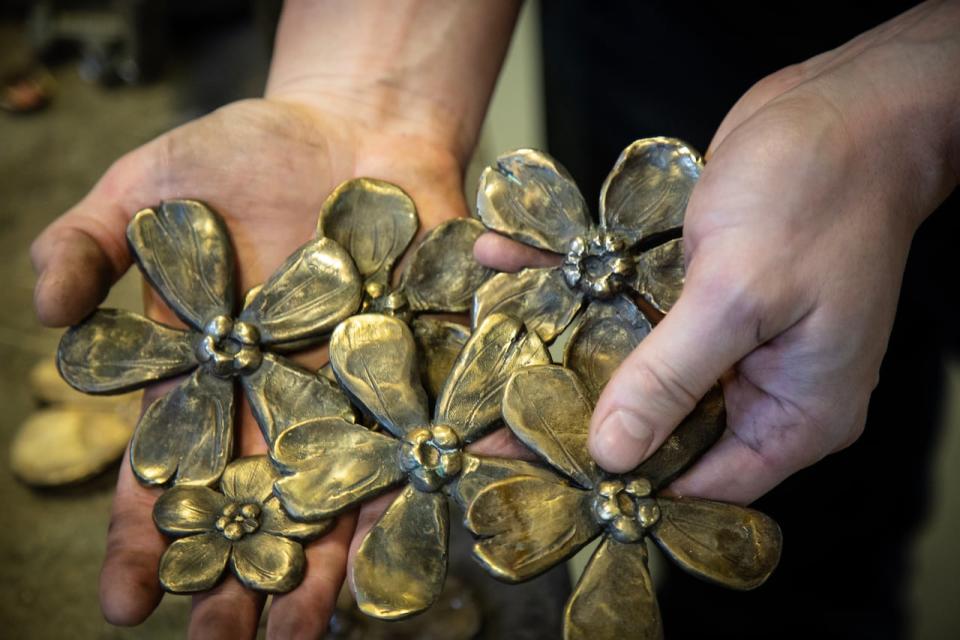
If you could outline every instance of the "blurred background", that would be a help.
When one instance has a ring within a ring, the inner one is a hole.
[[[49,222],[81,198],[114,159],[159,134],[232,100],[261,95],[279,2],[142,2],[5,3],[0,11],[0,218],[0,280],[5,291],[0,311],[0,441],[6,454],[0,457],[0,499],[4,516],[0,525],[0,625],[6,637],[41,638],[170,638],[182,636],[190,599],[169,596],[143,627],[127,631],[103,623],[97,602],[97,582],[116,471],[116,451],[100,451],[95,477],[59,487],[32,488],[22,481],[57,484],[50,469],[32,468],[23,460],[39,442],[50,445],[50,460],[57,461],[57,439],[37,434],[70,411],[71,419],[108,420],[122,444],[125,404],[92,405],[58,387],[50,365],[60,332],[37,327],[30,304],[34,279],[27,252],[31,241]],[[948,400],[936,456],[928,520],[916,542],[914,580],[906,586],[913,606],[910,636],[919,640],[955,637],[960,624],[955,585],[960,566],[960,371],[951,363]],[[500,152],[520,146],[546,147],[538,2],[526,2],[466,183],[469,201],[480,169]],[[139,309],[139,274],[134,270],[112,291],[109,305]],[[883,536],[884,521],[896,515],[895,504],[888,513],[877,513],[876,524],[862,536]],[[76,427],[69,437],[103,437]],[[34,440],[24,444],[23,424],[27,423]],[[895,470],[877,483],[896,482]],[[611,166],[615,157],[599,159],[604,166]],[[790,545],[803,545],[785,531]],[[823,579],[829,580],[830,566],[824,566]],[[583,563],[574,561],[571,574]],[[36,417],[41,404],[47,412]]]

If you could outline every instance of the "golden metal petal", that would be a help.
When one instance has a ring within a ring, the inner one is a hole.
[[[654,490],[664,487],[683,472],[720,438],[726,426],[726,414],[722,390],[719,385],[715,385],[673,432],[649,458],[636,468],[635,472],[650,481]]]
[[[271,593],[286,593],[301,583],[306,563],[303,547],[298,542],[267,533],[257,533],[245,536],[233,544],[233,549],[230,555],[230,565],[233,572],[242,583],[250,589]]]
[[[417,248],[404,272],[401,289],[405,294],[411,309],[415,311],[425,311],[464,312],[469,311],[474,293],[494,272],[480,264],[473,258],[473,246],[476,240],[486,230],[478,220],[461,218],[445,222],[430,231]]]
[[[427,398],[421,384],[416,361],[416,347],[411,330],[400,320],[380,314],[365,314],[349,318],[338,326],[331,337],[329,345],[330,362],[342,386],[385,427],[400,438],[409,429],[424,425],[428,422]]]
[[[329,519],[312,522],[301,522],[293,520],[284,510],[277,497],[272,497],[261,504],[260,523],[259,530],[265,532],[301,541],[308,541],[316,538],[328,532],[335,524],[334,519]]]
[[[193,593],[209,590],[219,581],[225,570],[231,550],[231,545],[220,532],[215,531],[191,536],[174,541],[165,551],[160,561],[159,578],[162,587],[167,591],[173,593]]]
[[[495,314],[485,319],[474,332],[456,361],[436,404],[435,421],[453,426],[465,443],[483,436],[500,418],[500,406],[504,387],[510,375],[523,367],[550,362],[550,357],[540,338],[517,320],[503,315]]]
[[[490,315],[497,313],[511,316],[523,322],[548,343],[555,339],[571,322],[582,304],[583,294],[578,290],[571,289],[566,282],[561,271],[555,268],[525,269],[517,273],[500,273],[487,280],[477,291],[474,299],[473,322],[475,327]]]
[[[62,376],[73,387],[87,393],[111,393],[129,391],[159,380],[186,372],[198,365],[194,351],[195,334],[167,327],[134,313],[115,309],[99,309],[80,324],[71,328],[62,336],[57,353],[57,365]]]
[[[415,236],[420,223],[414,202],[400,187],[384,181],[368,178],[358,178],[341,183],[325,201],[318,219],[318,236],[330,238],[348,251],[361,275],[366,280],[389,285],[390,273],[396,260],[401,256]]]
[[[592,494],[564,483],[556,475],[553,480],[532,476],[516,476],[492,483],[478,492],[468,507],[465,518],[466,526],[475,534],[483,538],[474,544],[474,556],[486,570],[499,579],[511,582],[520,582],[536,576],[568,558],[600,533],[600,527],[595,520],[592,509]]]
[[[174,487],[160,495],[154,505],[153,518],[157,528],[167,535],[181,536],[212,531],[216,522],[228,500],[223,495],[205,486],[182,485]]]
[[[637,280],[635,285],[636,291],[661,312],[665,313],[669,311],[679,298],[685,279],[685,267],[682,238],[677,238],[643,252],[637,257]]]
[[[606,228],[645,238],[670,230],[682,227],[686,206],[694,186],[700,175],[703,165],[701,157],[692,147],[675,138],[655,137],[635,141],[623,151],[603,185],[600,198],[601,224]]]
[[[268,446],[289,426],[314,417],[336,417],[352,422],[354,418],[353,410],[348,399],[337,386],[325,378],[299,367],[285,358],[265,351],[259,367],[251,373],[240,378],[253,412]]]
[[[567,604],[564,614],[564,640],[620,640],[627,637],[638,640],[662,640],[663,632],[655,591],[647,567],[647,551],[643,543],[622,544],[607,536],[592,556]]]
[[[448,554],[448,510],[447,499],[441,492],[425,493],[408,484],[388,508],[363,540],[354,559],[352,579],[359,608],[368,615],[383,619],[400,619],[427,609],[440,594],[446,573]]]
[[[285,262],[262,286],[240,315],[240,320],[254,324],[259,330],[261,343],[267,344],[295,342],[322,336],[339,322],[357,311],[361,302],[362,290],[361,277],[346,250],[329,238],[320,238],[308,242],[288,258]]]
[[[266,500],[272,495],[273,483],[280,476],[271,464],[268,455],[259,455],[240,458],[233,461],[226,467],[221,480],[220,487],[223,494],[234,501],[243,502],[260,503]]]
[[[521,149],[497,157],[496,164],[486,168],[481,175],[477,196],[477,213],[487,227],[531,246],[564,254],[571,240],[585,233],[592,224],[586,202],[566,169],[546,153],[528,149]]]
[[[280,464],[294,470],[292,474],[276,481],[275,491],[288,513],[299,520],[313,520],[331,517],[357,504],[383,492],[407,478],[397,461],[399,443],[394,439],[372,432],[361,426],[335,420],[316,420],[295,425],[282,434],[274,446],[273,455]]]
[[[583,488],[591,488],[601,479],[602,474],[587,449],[587,437],[594,404],[587,390],[571,370],[555,365],[543,365],[520,370],[511,377],[504,390],[502,406],[503,419],[518,438],[552,466],[572,479]]]
[[[233,443],[234,389],[232,380],[220,378],[197,368],[192,375],[164,396],[153,402],[141,418],[132,438],[130,450],[131,467],[141,482],[150,485],[162,485],[172,480],[177,483],[211,485],[219,479],[232,453]]]
[[[608,301],[593,300],[579,316],[564,349],[564,366],[576,372],[588,391],[591,398],[595,401],[613,373],[626,357],[652,329],[649,321],[632,302],[621,296]]]
[[[556,474],[544,465],[517,459],[498,458],[474,455],[469,453],[463,453],[463,467],[454,484],[447,485],[449,494],[455,498],[462,508],[466,509],[480,490],[497,481],[516,476],[530,476],[553,480],[557,479]]]
[[[203,203],[192,200],[170,200],[162,203],[159,207],[141,210],[132,219],[127,228],[127,238],[134,257],[146,278],[174,311],[189,325],[201,331],[206,322],[215,316],[232,315],[235,307],[234,272],[234,251],[225,225],[221,218]]]
[[[760,586],[778,565],[782,544],[781,532],[775,521],[760,512],[740,506],[691,498],[657,498],[661,517],[649,531],[660,547],[686,571],[706,580],[734,589],[747,590]]]
[[[470,336],[469,328],[457,323],[444,321],[428,317],[413,318],[411,325],[418,348],[421,379],[429,396],[435,399],[439,394],[456,360]]]

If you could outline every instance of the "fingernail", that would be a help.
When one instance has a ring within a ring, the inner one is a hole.
[[[620,473],[631,470],[644,459],[654,437],[653,430],[633,414],[624,410],[614,410],[603,420],[597,429],[593,451],[598,463],[609,471]]]

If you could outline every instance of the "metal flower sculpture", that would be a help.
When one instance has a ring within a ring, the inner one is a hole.
[[[296,519],[308,521],[330,517],[399,485],[403,489],[365,537],[356,553],[351,576],[361,611],[379,618],[398,619],[427,609],[441,592],[447,565],[448,505],[443,492],[457,496],[465,477],[480,466],[480,458],[464,451],[464,447],[488,432],[500,419],[500,398],[509,374],[529,365],[550,362],[541,340],[517,321],[501,315],[492,315],[477,328],[457,358],[438,398],[431,420],[416,363],[417,350],[411,330],[402,321],[385,315],[367,314],[352,317],[340,324],[330,339],[330,361],[341,384],[388,432],[378,433],[336,418],[320,418],[292,426],[276,440],[270,454],[286,475],[274,487],[286,510]]]
[[[388,182],[362,177],[341,184],[324,204],[318,220],[318,234],[333,239],[350,253],[364,281],[363,311],[381,313],[397,317],[410,325],[421,351],[421,363],[426,389],[432,398],[436,397],[453,360],[465,344],[469,331],[462,326],[420,314],[469,312],[475,291],[494,273],[473,259],[473,243],[486,230],[478,220],[462,218],[447,221],[428,232],[410,257],[395,288],[391,277],[397,260],[408,249],[419,227],[418,212],[413,201],[402,189]]]
[[[266,455],[236,459],[227,466],[222,476],[219,493],[205,486],[179,485],[162,494],[155,504],[154,519],[158,528],[169,536],[177,538],[167,549],[161,559],[159,575],[162,588],[174,593],[188,593],[208,590],[219,582],[227,566],[242,583],[254,590],[278,593],[290,591],[301,582],[306,562],[301,542],[317,537],[329,529],[330,521],[308,524],[290,520],[271,491],[278,475]]]
[[[647,566],[646,537],[651,537],[680,567],[699,577],[734,589],[752,589],[763,583],[779,562],[781,533],[774,520],[754,510],[706,500],[660,496],[656,494],[714,442],[724,425],[722,402],[718,390],[706,397],[661,449],[632,472],[617,476],[607,475],[596,466],[587,450],[587,433],[594,402],[575,372],[558,365],[534,366],[512,375],[503,393],[503,417],[514,434],[564,477],[545,471],[505,478],[481,487],[472,498],[465,517],[468,528],[481,538],[474,546],[475,557],[496,577],[513,582],[527,580],[565,559],[596,537],[603,537],[566,606],[563,632],[566,639],[662,638],[661,622]]]
[[[525,149],[504,154],[481,175],[477,198],[478,216],[488,228],[530,246],[565,256],[561,267],[526,269],[516,274],[503,273],[490,278],[476,293],[473,319],[478,322],[491,313],[504,313],[523,320],[548,343],[576,321],[564,354],[564,365],[577,371],[595,396],[618,364],[650,330],[650,323],[634,302],[641,298],[657,312],[666,313],[676,300],[683,285],[684,268],[681,234],[686,203],[703,167],[699,154],[679,140],[659,137],[637,140],[624,150],[604,184],[600,196],[599,226],[593,222],[584,198],[566,170],[546,153]]]
[[[328,380],[298,367],[273,351],[315,340],[358,309],[361,302],[361,278],[346,250],[329,238],[317,237],[293,253],[268,281],[251,294],[237,317],[233,250],[224,222],[202,202],[177,199],[137,213],[127,227],[127,237],[132,253],[147,280],[189,328],[180,331],[133,313],[115,309],[100,309],[64,334],[57,353],[60,373],[75,388],[90,393],[115,393],[131,390],[165,378],[193,371],[189,377],[148,407],[137,427],[130,446],[131,467],[144,484],[161,485],[168,482],[210,485],[219,478],[232,454],[235,380],[241,383],[267,442],[271,442],[284,427],[307,416],[338,415],[352,421],[352,410],[346,397]]]

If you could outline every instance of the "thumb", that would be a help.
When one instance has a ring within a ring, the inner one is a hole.
[[[689,281],[676,304],[658,325],[618,367],[603,391],[593,414],[589,436],[590,452],[599,465],[609,471],[619,473],[631,470],[655,451],[725,372],[757,345],[757,336],[735,299],[699,288]]]
[[[46,228],[32,243],[30,254],[37,280],[34,291],[34,308],[39,321],[46,326],[64,326],[76,323],[95,309],[106,296],[111,286],[128,268],[131,261],[125,234],[128,217],[122,208],[92,193],[77,205]]]

